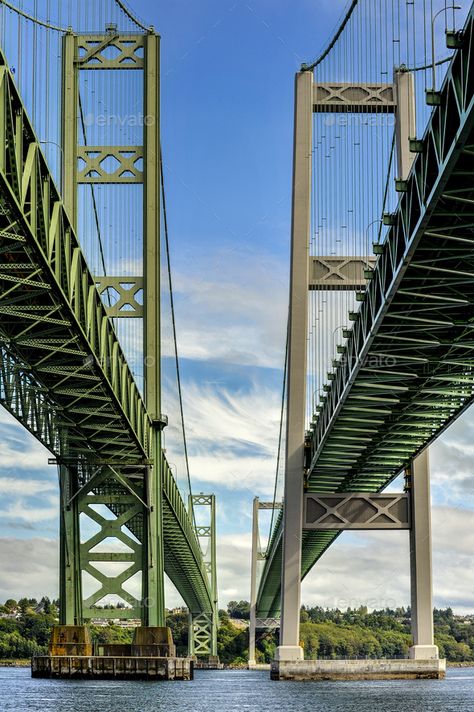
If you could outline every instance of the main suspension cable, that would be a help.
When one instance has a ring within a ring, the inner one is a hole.
[[[279,434],[275,479],[274,486],[273,503],[267,548],[267,554],[268,554],[270,542],[271,542],[273,529],[275,508],[276,504],[278,484],[282,445],[283,430],[284,410],[286,390],[288,357],[289,337],[289,317],[287,320],[287,329],[285,353],[283,378],[281,402]]]
[[[122,0],[115,0],[115,3],[136,26],[145,31],[149,31],[150,28],[140,21],[136,16],[126,5]]]
[[[186,435],[180,371],[179,362],[174,302],[172,283],[169,236],[167,214],[165,193],[164,176],[162,154],[160,151],[160,167],[161,189],[163,212],[163,218],[167,264],[167,270],[170,294],[170,302],[172,326],[176,367],[178,392],[179,403],[185,462],[188,485],[190,497],[192,515],[195,527],[196,529],[196,522],[194,508],[192,505],[192,492]]]
[[[18,7],[8,0],[0,0],[0,4],[3,4],[12,11],[26,19],[36,24],[51,30],[62,33],[67,33],[69,28],[62,27],[40,19],[28,13],[24,10]],[[129,20],[142,30],[147,32],[151,29],[141,21],[127,6],[122,0],[114,0],[115,3],[127,17]]]
[[[432,69],[433,63],[429,63],[424,65],[420,66],[411,67],[406,70],[409,72],[414,72],[421,71],[429,69]],[[451,61],[453,55],[449,56],[435,62],[435,66],[439,66]]]
[[[358,4],[358,0],[353,0],[332,40],[324,51],[316,60],[308,64],[304,63],[300,66],[302,71],[309,71],[313,70],[326,58],[344,30],[354,10]]]
[[[105,257],[101,232],[99,219],[96,199],[93,182],[90,185],[94,216],[98,238],[100,255],[103,271],[103,275],[106,276],[107,274]],[[84,144],[86,146],[88,145],[87,138],[85,121],[82,102],[80,92],[78,98],[81,126],[83,134]]]
[[[17,7],[12,3],[7,0],[0,0],[0,4],[3,4],[11,10],[17,14],[30,21],[36,24],[51,30],[62,33],[68,33],[68,28],[61,27],[53,24],[46,21],[41,20],[33,16],[21,9]]]

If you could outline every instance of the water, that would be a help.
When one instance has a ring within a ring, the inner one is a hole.
[[[474,712],[474,669],[450,669],[445,681],[312,682],[270,682],[268,672],[254,671],[197,671],[193,682],[66,681],[31,680],[30,669],[0,668],[0,711],[33,712],[174,712],[299,712]]]

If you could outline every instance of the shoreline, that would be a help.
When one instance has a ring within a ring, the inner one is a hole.
[[[11,659],[0,659],[0,667],[31,667],[31,659],[17,659],[19,660]]]
[[[26,668],[31,667],[31,661],[28,659],[22,659],[16,660],[10,659],[0,660],[0,668]],[[457,669],[458,668],[474,668],[474,661],[457,662],[455,661],[446,661],[447,668]],[[236,665],[228,664],[223,667],[224,670],[234,670],[236,671],[249,669],[244,665]]]
[[[474,667],[474,661],[457,662],[453,661],[454,662],[447,661],[446,666],[452,668],[470,668]]]

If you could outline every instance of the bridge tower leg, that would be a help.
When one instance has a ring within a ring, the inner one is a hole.
[[[432,602],[432,560],[431,541],[429,452],[428,447],[413,460],[411,469],[408,474],[408,483],[411,490],[412,518],[412,527],[410,531],[411,616],[413,645],[410,649],[410,657],[417,659],[439,658],[438,647],[434,645],[433,613]],[[410,152],[410,139],[416,139],[416,114],[413,73],[400,69],[395,72],[395,82],[397,100],[396,121],[396,133],[398,168],[398,176],[406,181],[416,154]]]
[[[165,422],[161,413],[160,323],[160,104],[160,37],[151,29],[145,34],[133,35],[133,41],[143,54],[129,53],[130,35],[119,35],[113,25],[102,35],[78,35],[69,30],[63,37],[62,66],[62,192],[65,206],[73,226],[78,224],[78,184],[118,184],[132,181],[142,185],[143,203],[143,259],[144,271],[142,276],[95,276],[101,295],[110,287],[121,291],[121,283],[131,284],[144,292],[143,308],[136,302],[133,306],[133,313],[120,311],[119,307],[105,306],[109,317],[131,316],[143,318],[143,363],[146,407],[152,421],[152,436],[149,445],[149,461],[139,464],[139,472],[145,473],[141,495],[143,524],[140,545],[135,551],[137,569],[142,571],[142,591],[139,610],[143,626],[165,626],[163,521],[162,508],[162,455],[161,432]],[[86,129],[79,95],[80,71],[104,70],[124,71],[143,71],[143,146],[90,146],[87,142]],[[81,622],[87,607],[82,599],[80,555],[79,521],[80,495],[70,503],[75,469],[60,466],[62,500],[61,529],[61,575],[62,619]],[[93,165],[95,155],[112,157],[121,164],[126,153],[138,156],[133,171],[125,170],[120,175],[108,173],[101,163]],[[111,58],[101,53],[111,45],[118,51],[118,56]],[[82,126],[83,142],[79,140],[78,117]],[[82,170],[77,169],[79,158],[87,166]],[[143,170],[137,166],[139,160],[143,160]]]
[[[189,513],[195,519],[195,507],[208,507],[209,513],[208,522],[204,525],[196,524],[196,534],[199,541],[208,539],[206,567],[210,580],[213,605],[211,611],[190,611],[188,621],[188,655],[193,656],[209,656],[209,664],[218,665],[217,637],[219,621],[218,612],[217,563],[216,540],[216,506],[215,495],[201,494],[189,496]]]
[[[301,547],[303,508],[304,460],[307,354],[309,245],[311,218],[312,132],[313,101],[313,72],[297,72],[295,83],[294,151],[292,206],[291,259],[288,363],[288,389],[283,527],[282,595],[280,643],[276,651],[276,660],[296,660],[304,658],[299,639],[299,627],[301,592]]]
[[[432,600],[432,561],[431,538],[431,518],[429,453],[427,448],[413,460],[411,469],[408,473],[408,485],[411,491],[411,508],[412,524],[410,532],[410,563],[411,585],[411,621],[413,644],[409,652],[411,659],[431,659],[440,657],[438,648],[434,643],[433,609]]]
[[[82,625],[82,576],[80,560],[80,539],[78,503],[76,499],[72,499],[76,491],[76,479],[73,475],[72,468],[64,465],[58,465],[60,489],[60,625]]]
[[[165,626],[164,575],[162,457],[161,433],[163,424],[161,414],[161,360],[160,256],[160,167],[161,163],[159,78],[160,74],[159,36],[151,32],[145,37],[144,92],[144,184],[143,189],[144,223],[143,255],[144,259],[144,358],[145,402],[153,424],[153,434],[152,457],[153,461],[152,480],[149,490],[152,495],[148,517],[149,538],[148,543],[149,551],[144,583],[149,601],[144,623],[150,626]]]
[[[257,589],[257,575],[258,553],[259,525],[259,498],[255,497],[253,501],[252,543],[251,560],[251,580],[250,603],[249,638],[248,661],[248,667],[256,665],[256,611]]]

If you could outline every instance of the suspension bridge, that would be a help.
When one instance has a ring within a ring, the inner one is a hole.
[[[51,452],[51,463],[58,467],[60,496],[60,624],[72,630],[96,618],[134,619],[152,631],[165,626],[164,578],[166,573],[189,609],[189,655],[217,656],[217,611],[215,495],[193,493],[189,471],[180,382],[159,123],[160,38],[153,28],[141,23],[123,2],[53,3],[0,3],[0,315],[0,403]],[[181,463],[181,488],[164,451]],[[167,334],[172,356],[163,357],[161,344]]]
[[[324,53],[297,73],[295,83],[294,150],[289,319],[280,440],[273,502],[255,501],[249,658],[254,664],[257,629],[280,627],[280,642],[272,668],[273,678],[368,677],[443,677],[445,666],[433,641],[430,518],[429,445],[471,405],[474,396],[472,324],[474,260],[472,252],[474,185],[471,159],[474,153],[473,9],[422,0],[352,0]],[[192,492],[182,405],[159,121],[160,36],[119,0],[98,3],[49,0],[45,3],[1,1],[0,6],[0,403],[51,452],[51,463],[58,467],[60,498],[60,595],[62,628],[76,629],[97,617],[138,619],[145,630],[165,627],[164,577],[166,572],[190,610],[189,653],[215,657],[217,650],[217,597],[215,497]],[[383,662],[305,661],[299,639],[300,583],[342,531],[358,529],[407,530],[410,540],[412,643],[409,660]],[[259,510],[272,510],[271,532],[264,552],[258,549]],[[186,484],[172,470],[167,453],[179,453]],[[406,476],[403,492],[383,491],[402,473]],[[168,332],[173,357],[163,355],[163,333]],[[109,610],[100,605],[113,598],[126,606]]]
[[[473,217],[474,93],[472,57],[474,9],[424,2],[397,2],[353,0],[327,48],[315,62],[303,65],[295,80],[294,146],[291,267],[287,358],[279,452],[273,503],[255,500],[249,662],[254,666],[256,630],[280,627],[280,643],[271,669],[275,679],[319,679],[357,677],[443,677],[445,668],[433,639],[429,459],[428,446],[473,403]],[[409,661],[304,661],[299,635],[301,583],[343,530],[407,530],[410,538],[412,641]],[[273,509],[270,537],[264,550],[259,547],[259,509]],[[403,472],[406,482],[402,492],[382,491]],[[464,11],[464,26],[457,21],[457,10]]]

